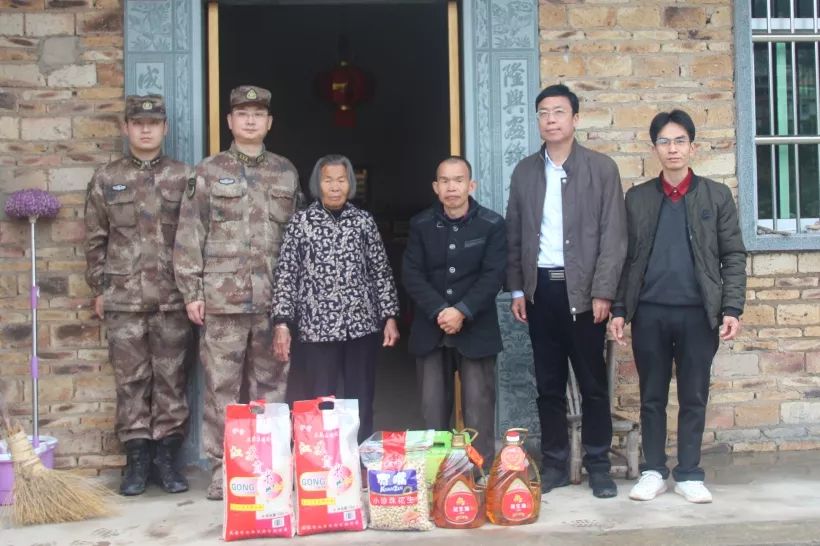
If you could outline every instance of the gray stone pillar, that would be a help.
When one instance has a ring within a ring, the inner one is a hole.
[[[541,144],[534,111],[534,100],[540,90],[539,65],[538,2],[534,0],[471,0],[463,3],[465,125],[466,155],[473,165],[478,185],[476,196],[479,202],[503,214],[506,206],[511,173],[518,161],[536,150]],[[497,436],[501,436],[508,427],[524,427],[530,430],[530,446],[537,445],[540,435],[537,413],[530,342],[526,326],[515,322],[509,311],[510,294],[503,294],[497,301],[505,350],[499,356],[497,367]]]

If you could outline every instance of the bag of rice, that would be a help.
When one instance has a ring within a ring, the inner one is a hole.
[[[425,478],[427,450],[433,445],[434,430],[393,432],[377,432],[363,442],[360,450],[363,464],[367,467],[368,501],[370,512],[370,525],[372,529],[393,530],[431,530],[434,526],[429,517],[429,498],[431,491]]]
[[[262,400],[244,404],[231,404],[226,407],[224,442],[224,511],[223,540],[228,541],[266,537],[294,537],[292,496],[293,492],[292,461],[290,449],[291,437],[289,410],[287,404],[269,403]]]
[[[366,526],[362,509],[360,460],[357,439],[359,423],[358,401],[354,399],[336,399],[332,397],[324,397],[311,400],[294,402],[293,410],[294,456],[296,472],[297,519],[297,534],[304,535],[344,530],[353,531],[363,531]]]

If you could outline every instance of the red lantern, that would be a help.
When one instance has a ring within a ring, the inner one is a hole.
[[[356,114],[353,108],[367,96],[367,78],[362,71],[346,61],[341,61],[330,73],[330,101],[336,105],[335,122],[340,127],[354,127],[356,123]]]
[[[316,80],[317,89],[320,96],[335,105],[334,120],[336,126],[351,128],[355,126],[356,118],[354,108],[360,103],[369,99],[372,95],[371,81],[363,71],[349,62],[350,56],[350,44],[348,38],[344,35],[339,35],[337,50],[339,62],[333,69],[319,74]]]

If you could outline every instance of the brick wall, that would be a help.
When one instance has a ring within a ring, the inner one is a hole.
[[[82,219],[85,188],[95,167],[116,157],[122,147],[117,123],[123,107],[122,39],[122,11],[119,0],[0,0],[0,199],[4,202],[8,193],[23,188],[39,188],[57,193],[63,207],[57,220],[38,222],[38,275],[41,288],[39,335],[41,364],[40,405],[42,432],[59,438],[58,466],[79,467],[89,472],[123,463],[113,431],[114,384],[98,321],[90,316],[89,291],[84,281],[83,228]],[[30,256],[27,224],[8,219],[0,216],[0,375],[12,410],[28,428],[31,404],[30,381],[28,377]]]
[[[626,189],[658,174],[660,166],[650,152],[648,125],[655,112],[683,106],[696,121],[698,148],[695,171],[727,184],[736,194],[733,61],[732,4],[729,0],[701,0],[695,1],[647,0],[624,3],[610,0],[564,1],[540,0],[541,53],[541,78],[544,85],[562,81],[574,89],[582,100],[579,138],[595,149],[610,154],[619,166]],[[749,284],[747,308],[743,318],[744,330],[737,342],[723,343],[714,364],[711,401],[707,419],[706,444],[725,444],[736,451],[820,448],[820,290],[818,286],[820,252],[755,254],[748,261]],[[619,350],[618,404],[626,414],[638,417],[639,399],[635,368],[630,349]],[[669,414],[669,431],[675,430],[677,411],[673,385],[672,403]]]

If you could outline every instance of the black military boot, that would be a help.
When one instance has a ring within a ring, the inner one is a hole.
[[[155,445],[155,454],[153,460],[152,476],[155,482],[160,485],[163,490],[168,493],[177,493],[187,491],[189,486],[186,479],[176,468],[175,463],[177,455],[183,440],[182,436],[170,436],[157,441]]]
[[[150,463],[150,441],[146,439],[135,439],[124,442],[127,458],[127,464],[123,471],[123,476],[120,488],[120,494],[126,496],[132,496],[142,494],[145,490],[148,479]]]

